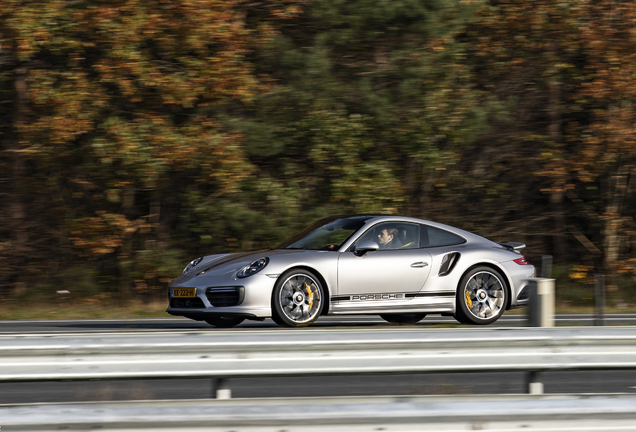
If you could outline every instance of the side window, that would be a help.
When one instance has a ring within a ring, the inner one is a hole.
[[[421,233],[421,243],[422,247],[434,247],[455,245],[464,243],[465,239],[453,233],[440,229],[428,226],[422,226]]]
[[[372,227],[357,240],[356,244],[366,241],[374,241],[380,246],[380,250],[398,250],[415,249],[420,247],[420,226],[417,224],[393,222],[385,222]]]

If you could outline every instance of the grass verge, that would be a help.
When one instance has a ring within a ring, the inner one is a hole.
[[[165,312],[167,305],[167,301],[154,300],[149,302],[133,301],[122,304],[111,300],[102,302],[87,302],[77,301],[46,303],[37,303],[26,306],[17,304],[10,301],[0,306],[0,320],[61,319],[91,319],[108,318],[112,319],[157,318],[167,318],[172,316]]]

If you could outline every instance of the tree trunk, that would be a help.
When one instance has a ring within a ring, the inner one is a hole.
[[[608,292],[616,294],[618,290],[616,285],[615,274],[618,267],[621,239],[622,209],[626,194],[630,171],[632,167],[627,165],[621,164],[619,159],[619,165],[615,174],[610,177],[607,192],[608,202],[604,216],[604,254],[603,265],[606,276]]]
[[[13,139],[9,139],[10,177],[9,208],[11,230],[12,232],[11,253],[15,262],[28,255],[28,230],[26,226],[26,216],[24,182],[26,167],[22,146],[22,130],[26,124],[27,106],[27,74],[28,70],[24,67],[19,67],[14,70],[14,99],[15,105],[13,124]],[[26,290],[26,284],[22,279],[18,270],[12,275],[13,283],[13,294],[20,295]],[[19,265],[15,265],[11,268],[18,269]]]
[[[122,235],[122,244],[118,256],[118,263],[120,271],[119,278],[119,292],[120,300],[130,299],[132,283],[131,269],[133,264],[133,250],[134,234],[125,232]],[[135,196],[135,189],[131,186],[124,191],[122,202],[121,214],[128,218],[131,211],[134,206]]]
[[[406,202],[404,211],[406,215],[413,216],[415,215],[422,216],[417,213],[419,209],[419,202],[420,198],[419,193],[420,192],[419,185],[419,178],[417,170],[421,168],[417,161],[417,158],[408,158],[405,162],[405,172],[404,183],[406,194],[408,201]]]
[[[562,142],[561,126],[562,120],[560,104],[561,98],[561,89],[558,77],[559,72],[556,63],[558,60],[558,53],[554,40],[548,43],[548,58],[552,65],[549,69],[548,90],[548,96],[549,100],[547,109],[550,122],[548,126],[548,135],[553,143],[558,144]],[[567,234],[564,204],[564,199],[563,178],[551,194],[550,199],[550,203],[554,220],[554,239],[555,261],[562,262],[567,259],[566,232]]]

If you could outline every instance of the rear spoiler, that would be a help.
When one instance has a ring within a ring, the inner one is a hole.
[[[523,243],[517,242],[500,242],[496,243],[504,247],[510,251],[520,252],[520,251],[526,247],[527,246]]]

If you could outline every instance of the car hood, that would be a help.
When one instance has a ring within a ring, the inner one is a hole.
[[[306,253],[302,250],[284,249],[278,249],[276,250],[260,250],[256,251],[239,253],[219,254],[205,256],[199,264],[187,272],[176,278],[173,282],[183,283],[195,277],[213,277],[235,272],[246,266],[257,259],[264,257],[269,257],[270,259],[275,256]]]

